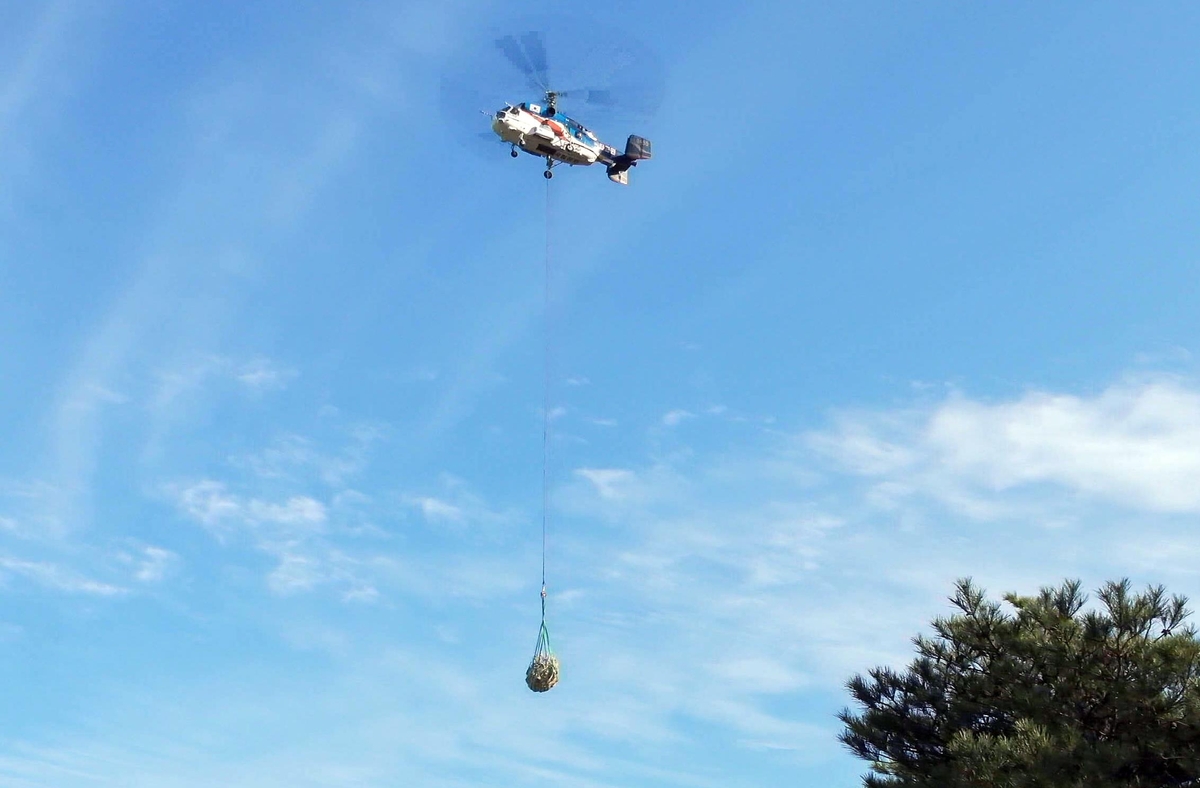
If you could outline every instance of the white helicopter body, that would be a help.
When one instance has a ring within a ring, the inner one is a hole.
[[[547,159],[546,178],[552,177],[551,169],[556,165],[587,166],[598,163],[605,164],[609,179],[622,184],[628,184],[628,170],[642,160],[651,158],[651,146],[649,141],[635,135],[630,136],[624,153],[598,139],[594,133],[577,121],[557,111],[553,104],[554,94],[549,94],[549,105],[527,103],[508,105],[495,113],[491,127],[501,140],[512,145],[512,157],[518,156],[518,150]]]

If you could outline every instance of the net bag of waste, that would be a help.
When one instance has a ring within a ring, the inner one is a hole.
[[[552,688],[558,683],[560,672],[559,660],[552,652],[550,645],[547,627],[543,621],[534,655],[526,673],[526,684],[533,692],[546,692]]]

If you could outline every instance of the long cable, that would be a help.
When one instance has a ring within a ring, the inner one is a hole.
[[[545,618],[547,531],[548,525],[548,489],[549,445],[550,353],[551,249],[550,243],[551,233],[551,194],[550,179],[546,179],[544,284],[543,303],[543,400],[542,415],[543,419],[542,442],[542,587],[541,591],[543,622]]]

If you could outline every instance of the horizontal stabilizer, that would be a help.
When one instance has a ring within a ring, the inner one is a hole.
[[[628,185],[629,181],[629,173],[628,169],[619,169],[611,167],[608,170],[608,175],[609,179],[616,183],[623,185]]]

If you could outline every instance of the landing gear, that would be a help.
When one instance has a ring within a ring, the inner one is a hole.
[[[516,158],[520,155],[519,154],[515,146],[512,146],[510,150],[510,155],[512,158]]]
[[[553,174],[550,169],[547,169],[543,174],[546,179],[548,180],[552,178]]]
[[[546,162],[546,169],[543,174],[546,179],[548,180],[552,178],[553,174],[551,170],[556,163],[551,157],[547,157]]]

